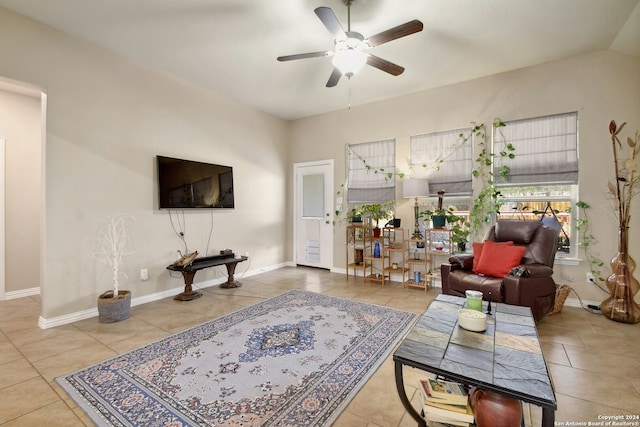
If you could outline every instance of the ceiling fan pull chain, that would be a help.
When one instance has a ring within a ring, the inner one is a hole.
[[[348,94],[347,92],[348,98],[348,110],[351,110],[351,102],[352,88],[351,81],[349,78],[348,83]]]

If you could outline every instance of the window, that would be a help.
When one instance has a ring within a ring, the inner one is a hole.
[[[429,184],[429,191],[432,196],[436,196],[439,190],[444,190],[448,196],[470,196],[472,192],[472,142],[464,140],[461,134],[466,135],[470,132],[469,128],[414,136],[410,137],[410,162],[416,178],[427,177]]]
[[[577,112],[506,122],[506,126],[493,133],[493,152],[499,152],[503,140],[515,147],[513,160],[496,157],[495,170],[500,170],[504,164],[510,169],[506,179],[496,178],[496,185],[503,196],[505,202],[500,211],[500,218],[512,218],[538,220],[545,211],[547,217],[557,219],[560,223],[558,246],[558,255],[576,255],[576,242],[571,239],[571,232],[575,220],[572,213],[577,200],[578,166],[577,146],[578,138],[578,127]]]
[[[382,203],[386,201],[395,199],[395,139],[384,140],[359,144],[347,145],[347,203]]]

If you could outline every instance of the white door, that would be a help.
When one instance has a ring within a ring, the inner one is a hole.
[[[333,160],[299,163],[294,165],[295,186],[294,191],[295,196],[294,205],[294,263],[301,265],[331,269],[333,261]]]

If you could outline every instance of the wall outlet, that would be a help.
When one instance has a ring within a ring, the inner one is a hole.
[[[145,268],[140,270],[140,279],[141,281],[145,281],[149,279],[149,273],[148,269]]]
[[[588,271],[590,272],[586,272],[586,282],[589,283],[596,283],[595,276],[592,272]]]

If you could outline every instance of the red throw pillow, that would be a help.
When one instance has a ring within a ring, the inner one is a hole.
[[[482,252],[484,242],[472,242],[474,256],[473,261],[472,272],[479,274],[477,268]],[[505,242],[491,242],[494,244],[507,245],[512,246],[514,241],[507,241]]]
[[[523,255],[526,249],[524,246],[517,246],[489,241],[485,241],[483,247],[481,256],[478,262],[476,273],[494,277],[503,277],[507,275],[512,268],[520,264]]]
[[[483,246],[483,242],[474,242],[472,243],[473,249],[473,254],[474,254],[472,270],[475,273],[477,273],[477,266],[482,253]]]

